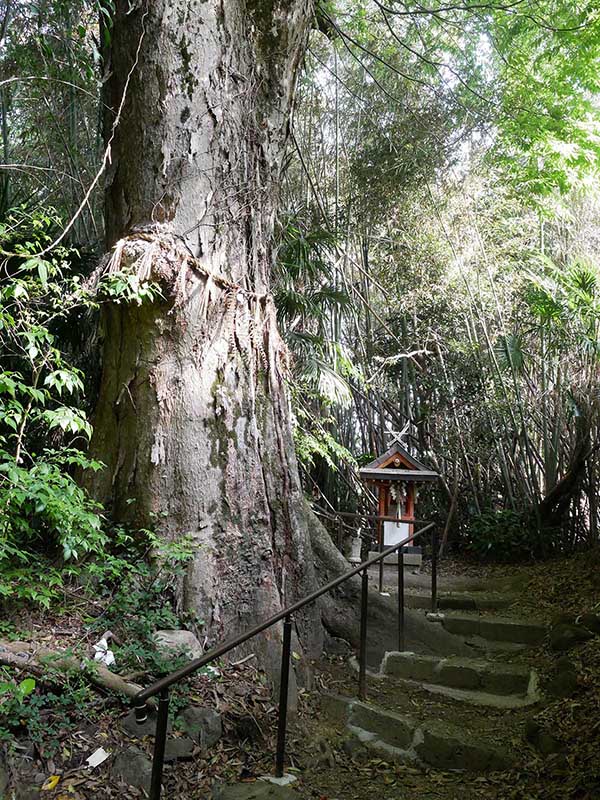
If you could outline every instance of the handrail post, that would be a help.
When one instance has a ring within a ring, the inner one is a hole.
[[[288,705],[289,671],[291,648],[291,636],[292,624],[291,615],[285,617],[283,626],[282,658],[281,663],[280,686],[279,709],[277,739],[276,762],[275,776],[279,778],[283,777],[286,733],[287,711]]]
[[[404,554],[402,546],[397,552],[397,558],[398,572],[397,576],[398,580],[398,648],[401,653],[405,650],[405,620],[404,575]]]
[[[150,800],[160,800],[165,748],[166,744],[168,720],[169,700],[169,691],[168,688],[161,690],[159,698],[152,768],[150,793],[149,796]]]
[[[382,558],[379,562],[379,593],[382,594],[384,586],[384,559]],[[384,536],[383,523],[381,523],[379,541],[379,553],[382,553],[384,549]]]
[[[432,552],[431,579],[431,597],[432,611],[433,613],[437,612],[437,607],[438,603],[437,598],[437,571],[438,549],[438,540],[436,527],[433,527],[431,536]]]
[[[358,695],[360,700],[366,700],[366,661],[367,639],[368,592],[369,577],[367,567],[362,572],[361,591],[361,606],[360,629],[359,673],[359,682]]]
[[[142,724],[148,720],[148,705],[144,702],[138,703],[134,701],[134,711],[137,724]]]

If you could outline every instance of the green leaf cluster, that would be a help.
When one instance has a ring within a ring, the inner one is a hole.
[[[102,465],[86,457],[80,446],[87,444],[93,430],[82,407],[84,400],[84,374],[71,364],[55,332],[57,327],[85,309],[93,309],[97,305],[72,269],[72,261],[78,257],[76,251],[58,247],[44,259],[30,255],[43,249],[59,221],[53,209],[31,213],[17,208],[0,228],[0,249],[17,254],[5,260],[6,279],[0,284],[0,353],[2,357],[0,372],[0,599],[27,599],[48,606],[63,581],[59,565],[103,552],[107,541],[100,508],[75,481],[75,471],[99,470]],[[45,558],[47,568],[34,583],[27,576],[39,566],[39,557]]]

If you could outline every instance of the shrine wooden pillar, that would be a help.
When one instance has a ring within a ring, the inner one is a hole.
[[[379,518],[387,516],[389,486],[383,484],[379,484],[378,495],[378,514]],[[377,537],[378,551],[382,552],[384,548],[384,521],[380,518],[377,522]],[[379,563],[379,592],[383,593],[384,573],[384,564],[383,559]]]

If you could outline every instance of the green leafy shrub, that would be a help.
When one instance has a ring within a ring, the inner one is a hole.
[[[24,210],[14,209],[0,226],[0,249],[5,257],[5,274],[0,283],[0,551],[0,598],[33,601],[47,608],[68,581],[79,572],[73,565],[83,557],[105,556],[108,539],[100,508],[74,480],[74,471],[102,469],[102,464],[87,458],[83,452],[93,431],[84,411],[84,374],[69,360],[66,345],[60,334],[80,312],[98,309],[99,302],[131,302],[139,304],[155,297],[155,288],[131,275],[113,274],[102,279],[94,295],[84,286],[77,271],[81,256],[74,248],[56,247],[45,253],[62,221],[53,209]]]
[[[2,711],[0,726],[0,741],[11,743],[14,739],[24,738],[33,743],[41,756],[45,758],[53,758],[60,749],[62,740],[66,734],[75,729],[82,716],[89,718],[92,712],[94,696],[84,676],[79,670],[65,671],[64,666],[55,674],[50,666],[42,684],[29,677],[19,683],[9,679],[0,683],[0,704]]]
[[[540,538],[530,514],[516,512],[509,510],[488,510],[483,512],[471,521],[468,548],[481,559],[500,561],[513,561],[530,558],[540,552]]]
[[[82,409],[84,384],[82,372],[70,363],[53,329],[77,309],[95,307],[95,302],[72,267],[79,257],[76,250],[59,247],[43,257],[38,255],[52,240],[52,231],[60,223],[53,209],[31,213],[16,209],[0,227],[0,246],[5,255],[6,278],[0,285],[0,354],[3,358],[0,373],[0,597],[33,601],[47,607],[63,580],[61,566],[86,554],[101,553],[106,543],[99,507],[73,479],[73,470],[100,469],[100,464],[86,458],[78,447],[90,440],[92,429]],[[31,577],[35,565],[35,582]]]
[[[9,460],[8,454],[4,453],[5,460],[0,465],[0,476],[5,478],[0,489],[0,502],[5,512],[0,527],[0,563],[7,558],[26,563],[30,561],[33,552],[41,550],[51,553],[53,545],[59,547],[65,560],[74,559],[85,553],[101,551],[107,540],[106,534],[101,528],[100,506],[89,498],[83,489],[77,485],[71,476],[64,472],[64,452],[58,456],[50,452],[38,459],[30,468],[20,467]],[[77,453],[72,460],[85,467],[100,467]]]

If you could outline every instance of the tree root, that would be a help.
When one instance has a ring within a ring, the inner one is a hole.
[[[126,680],[103,665],[87,659],[81,660],[71,655],[47,649],[28,642],[12,642],[0,640],[0,664],[17,668],[34,676],[40,678],[48,677],[49,670],[57,670],[57,680],[61,680],[59,671],[79,671],[93,684],[99,688],[132,698],[141,690],[141,686]],[[155,705],[150,700],[147,705]]]
[[[332,635],[344,638],[356,647],[359,643],[360,627],[359,619],[361,588],[360,578],[356,576],[321,598],[321,615],[324,627]],[[405,648],[419,653],[446,655],[468,655],[471,649],[460,638],[448,633],[441,626],[430,624],[422,614],[407,608],[405,612]],[[396,601],[370,590],[369,601],[367,648],[373,666],[378,666],[384,652],[398,650],[397,618],[398,612]],[[319,582],[323,584],[350,570],[349,563],[336,548],[325,528],[313,517],[310,525],[312,546]]]

